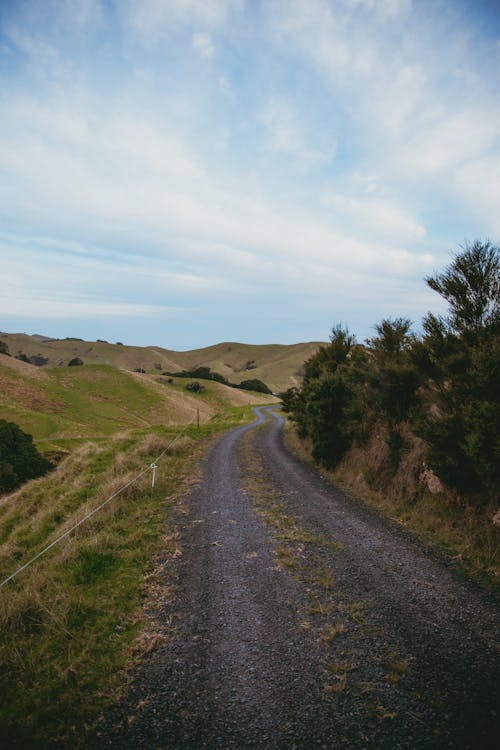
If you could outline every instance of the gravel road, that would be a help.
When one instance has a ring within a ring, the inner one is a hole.
[[[467,748],[480,750],[497,747],[499,706],[498,601],[461,578],[450,567],[401,528],[321,478],[320,474],[297,460],[282,444],[282,418],[273,408],[257,409],[256,423],[229,432],[217,441],[204,463],[202,479],[183,500],[175,517],[169,520],[169,535],[177,533],[177,544],[159,562],[151,610],[154,632],[165,637],[131,674],[129,687],[121,700],[105,715],[90,745],[102,748],[140,748],[174,750],[372,749]]]

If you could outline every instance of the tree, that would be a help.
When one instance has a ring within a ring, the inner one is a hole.
[[[240,382],[237,387],[241,389],[246,390],[268,394],[272,394],[271,389],[262,381],[258,379],[248,379]]]
[[[500,250],[489,241],[475,240],[472,244],[466,243],[462,253],[456,254],[453,261],[442,273],[427,277],[426,281],[430,288],[439,293],[449,303],[450,313],[444,321],[450,331],[461,334],[470,331],[476,331],[491,326],[498,326],[500,322]]]
[[[474,497],[477,504],[486,504],[490,498],[497,497],[500,486],[500,251],[488,241],[476,240],[465,248],[442,273],[426,279],[429,286],[443,296],[449,304],[449,313],[446,318],[428,314],[423,322],[425,334],[423,340],[417,349],[419,364],[429,377],[426,396],[428,402],[437,408],[438,417],[425,412],[416,423],[416,429],[429,445],[428,454],[429,465],[447,485],[457,490],[459,494]]]
[[[33,443],[32,436],[23,432],[17,424],[0,419],[0,492],[9,492],[25,481],[43,475],[50,469],[51,465],[44,457],[40,455]]]
[[[411,321],[405,318],[397,318],[394,320],[386,319],[376,326],[377,336],[367,341],[371,352],[370,367],[367,372],[367,377],[373,397],[372,404],[377,406],[384,418],[388,418],[390,423],[394,424],[405,420],[408,416],[411,407],[414,403],[419,382],[419,376],[411,354],[416,338],[410,333]]]
[[[320,347],[316,353],[306,361],[304,368],[305,372],[303,385],[299,393],[287,400],[287,406],[297,424],[299,435],[303,437],[310,436],[313,446],[313,455],[316,460],[331,468],[336,466],[350,446],[358,419],[356,411],[356,373],[359,359],[362,355],[362,350],[356,346],[355,338],[339,325],[333,328],[329,345]]]

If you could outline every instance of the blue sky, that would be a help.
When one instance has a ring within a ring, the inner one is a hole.
[[[423,277],[445,266],[460,243],[478,238],[500,239],[500,5],[494,1],[390,0],[0,0],[0,271],[2,278],[0,329],[189,349],[227,340],[255,343],[285,343],[327,339],[332,326],[341,321],[362,341],[384,317],[405,315],[418,323],[427,310],[442,311],[440,299],[426,287]]]

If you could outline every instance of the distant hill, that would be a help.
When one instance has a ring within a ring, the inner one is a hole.
[[[121,431],[154,425],[186,424],[196,419],[198,409],[201,422],[206,422],[228,407],[277,401],[274,397],[236,389],[210,381],[204,381],[204,389],[199,395],[186,391],[186,380],[165,378],[159,374],[140,374],[101,364],[69,367],[38,367],[0,353],[0,413],[2,418],[16,423],[26,432],[32,435],[44,451],[72,448],[75,441],[109,436]]]
[[[47,367],[66,366],[70,360],[78,357],[86,364],[107,364],[123,370],[134,371],[140,368],[151,374],[164,371],[175,372],[194,369],[203,366],[221,374],[236,384],[249,378],[262,380],[276,393],[301,383],[303,362],[321,346],[319,342],[300,343],[292,345],[252,345],[230,342],[190,351],[178,352],[155,346],[139,347],[101,341],[88,342],[77,339],[55,339],[39,335],[0,333],[0,339],[6,343],[12,356],[23,354],[28,358],[39,356],[47,359]]]

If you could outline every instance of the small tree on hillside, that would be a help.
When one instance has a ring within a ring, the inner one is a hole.
[[[44,474],[50,469],[51,465],[44,457],[40,455],[33,442],[32,436],[23,432],[17,424],[0,419],[0,492],[7,492],[14,489],[26,480],[38,477]]]

